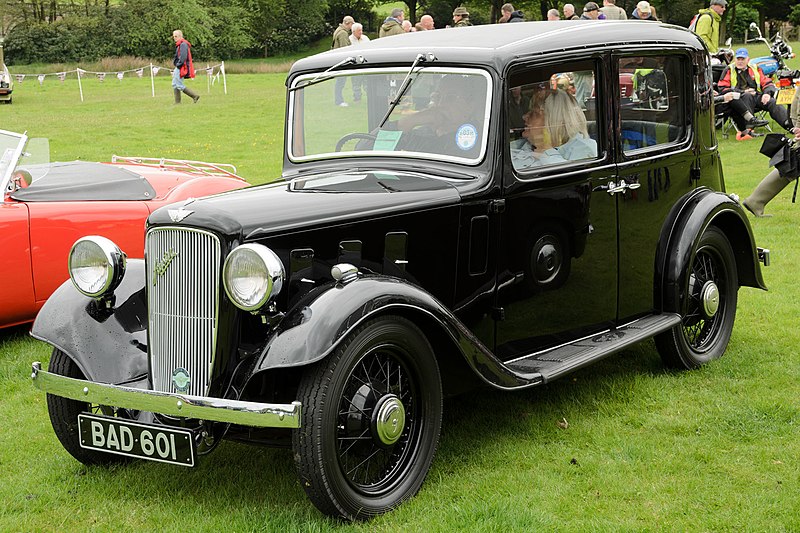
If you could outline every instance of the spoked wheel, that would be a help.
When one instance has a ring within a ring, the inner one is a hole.
[[[80,446],[80,436],[78,426],[78,415],[82,413],[89,413],[122,416],[129,418],[124,411],[117,412],[111,407],[96,405],[69,399],[55,395],[47,394],[46,398],[51,424],[57,437],[63,446],[75,459],[84,464],[109,464],[120,463],[128,461],[127,457],[85,449]],[[86,379],[76,363],[64,353],[54,348],[48,368],[54,374],[80,379]]]
[[[681,325],[656,337],[656,345],[665,363],[670,366],[689,369],[696,368],[723,355],[729,342],[735,319],[738,288],[738,278],[735,260],[731,246],[725,235],[718,228],[710,227],[701,237],[697,250],[687,273],[688,284],[680,298],[685,308]]]
[[[358,329],[328,358],[309,370],[302,380],[299,396],[302,402],[302,427],[293,434],[294,456],[302,484],[312,502],[324,513],[349,519],[363,519],[388,511],[416,493],[424,480],[434,456],[440,434],[442,411],[442,394],[438,366],[432,350],[422,332],[411,322],[401,317],[387,316],[369,321]]]

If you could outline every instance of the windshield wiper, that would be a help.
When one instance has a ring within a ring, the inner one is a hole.
[[[398,104],[408,88],[415,79],[409,81],[415,67],[421,62],[431,62],[437,60],[434,54],[430,52],[426,54],[421,53],[417,55],[400,87],[394,100],[391,101],[388,110],[379,124],[378,129],[382,128],[387,120]]]
[[[359,55],[360,56],[349,56],[325,70],[306,83],[300,84],[289,89],[289,92],[293,92],[299,89],[308,87],[317,83],[325,81],[331,78],[333,76],[324,76],[328,73],[343,66],[353,64],[362,64],[367,62],[363,56]]]

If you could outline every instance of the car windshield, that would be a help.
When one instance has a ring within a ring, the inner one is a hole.
[[[486,151],[491,95],[491,79],[485,71],[426,67],[414,68],[402,91],[404,81],[409,73],[409,67],[389,69],[372,69],[330,73],[315,79],[315,75],[302,76],[295,80],[290,95],[290,112],[287,144],[290,160],[298,162],[336,157],[388,156],[445,160],[474,165],[481,161]]]
[[[5,191],[11,174],[16,167],[16,163],[19,158],[26,139],[25,135],[17,134],[17,133],[0,130],[0,180],[1,190]]]
[[[30,181],[34,182],[46,175],[49,170],[49,141],[44,138],[29,138],[23,134],[0,130],[0,190],[7,192],[12,192],[21,185],[14,182],[15,171],[24,171]],[[31,185],[27,182],[24,186]]]

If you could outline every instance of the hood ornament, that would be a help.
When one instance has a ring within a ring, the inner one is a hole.
[[[194,212],[194,211],[183,208],[195,201],[195,198],[191,197],[186,199],[180,207],[176,209],[168,209],[168,213],[172,221],[176,223],[180,222]]]

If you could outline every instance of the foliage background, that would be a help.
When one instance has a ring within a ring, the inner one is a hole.
[[[192,43],[194,58],[201,60],[212,60],[269,56],[296,51],[319,39],[327,38],[344,15],[352,15],[374,34],[391,7],[405,7],[407,18],[415,23],[422,14],[432,14],[439,28],[452,23],[452,10],[459,5],[467,5],[473,24],[490,23],[497,20],[503,0],[408,0],[386,4],[375,0],[84,0],[0,0],[0,37],[6,37],[5,54],[9,66],[36,63],[85,62],[113,56],[169,58],[175,49],[170,35],[173,29],[180,28]],[[763,28],[766,21],[800,21],[800,8],[795,0],[731,0],[724,21],[734,39],[743,39],[746,26],[755,20]],[[708,0],[652,0],[661,20],[684,26]],[[563,8],[563,0],[521,0],[513,4],[525,13],[526,20],[544,20],[549,8]],[[617,0],[617,5],[631,12],[637,0]],[[573,2],[579,11],[585,2]]]

